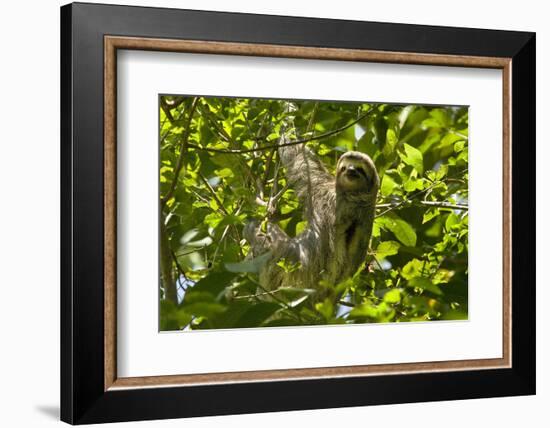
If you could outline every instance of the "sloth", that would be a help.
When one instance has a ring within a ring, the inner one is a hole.
[[[245,226],[244,237],[250,244],[252,256],[265,255],[267,260],[260,269],[260,283],[265,290],[274,290],[280,287],[295,287],[315,289],[318,295],[323,295],[321,281],[333,286],[355,274],[366,258],[375,214],[375,204],[380,182],[374,163],[368,155],[353,150],[342,154],[337,163],[336,177],[330,174],[315,154],[304,145],[284,145],[289,142],[285,136],[278,151],[282,165],[286,168],[287,182],[295,191],[304,208],[303,215],[307,223],[306,229],[295,237],[291,238],[278,225],[268,222],[263,228],[255,221]],[[284,269],[276,263],[283,260],[297,269]]]

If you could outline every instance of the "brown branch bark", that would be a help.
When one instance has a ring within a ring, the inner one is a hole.
[[[173,270],[171,249],[165,225],[165,219],[161,209],[160,234],[160,258],[161,280],[162,287],[164,291],[164,295],[165,299],[171,301],[175,304],[177,304],[177,287]]]

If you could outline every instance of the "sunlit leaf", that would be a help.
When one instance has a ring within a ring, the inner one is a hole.
[[[423,156],[421,151],[412,146],[408,144],[404,143],[403,146],[404,151],[399,153],[399,155],[403,161],[408,165],[412,166],[421,176],[424,170],[423,161]]]
[[[401,290],[397,288],[390,290],[384,294],[383,300],[387,303],[394,304],[399,303],[401,300]]]
[[[413,259],[404,265],[401,271],[401,276],[406,279],[412,279],[423,275],[423,273],[425,262],[417,259]]]
[[[398,242],[394,241],[384,241],[379,244],[376,250],[376,257],[380,259],[386,258],[386,257],[397,254],[401,245]]]
[[[397,184],[392,178],[389,174],[385,174],[382,180],[380,191],[383,196],[387,196],[391,195],[394,190],[398,185]]]

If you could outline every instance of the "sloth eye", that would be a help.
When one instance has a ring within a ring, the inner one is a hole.
[[[343,171],[341,172],[345,171],[346,167],[343,165],[342,167],[341,165],[340,171]]]

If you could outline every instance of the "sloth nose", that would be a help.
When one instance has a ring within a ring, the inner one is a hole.
[[[347,177],[355,179],[360,177],[360,173],[359,173],[358,169],[352,166],[348,166],[345,172],[345,173]]]

